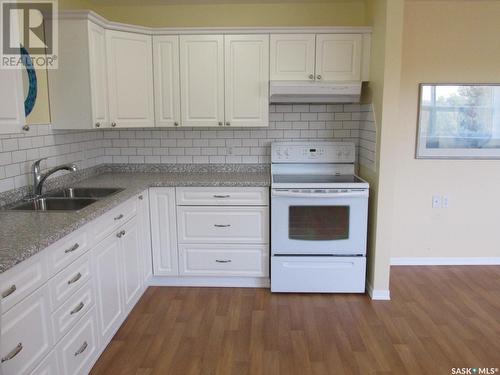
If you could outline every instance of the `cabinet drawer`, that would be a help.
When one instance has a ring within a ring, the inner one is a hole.
[[[268,255],[269,249],[267,245],[182,245],[179,247],[180,265],[180,274],[190,276],[230,276],[253,277],[263,277],[268,276]]]
[[[268,205],[269,201],[269,191],[267,188],[253,187],[237,188],[213,187],[209,188],[189,187],[182,187],[180,188],[176,188],[176,200],[178,205]]]
[[[83,374],[87,375],[95,361],[98,349],[96,315],[93,307],[59,343],[56,347],[56,352],[59,360],[60,370],[60,374],[69,374],[74,375]]]
[[[87,254],[76,261],[49,281],[51,308],[52,311],[56,310],[65,301],[88,280],[91,278],[91,266],[89,254]]]
[[[44,286],[33,293],[2,316],[0,340],[0,357],[2,362],[1,367],[3,371],[3,375],[20,375],[29,373],[48,353],[52,347],[53,341],[50,317],[48,303],[48,288]]]
[[[89,250],[88,236],[87,233],[86,228],[84,228],[66,236],[49,247],[46,251],[48,255],[48,261],[49,273],[51,276],[55,274],[71,263],[76,259]]]
[[[114,208],[95,220],[92,224],[93,243],[96,244],[101,241],[132,217],[136,215],[137,205],[135,197]]]
[[[268,243],[269,220],[268,207],[205,207],[177,206],[178,218],[179,243]]]
[[[54,333],[54,337],[56,342],[66,334],[71,328],[94,304],[94,298],[92,281],[90,280],[72,296],[58,309],[52,313],[52,324]]]
[[[31,373],[31,375],[58,375],[59,371],[56,356],[54,351],[51,351],[46,357]]]
[[[48,277],[45,253],[40,253],[24,261],[0,275],[0,292],[1,308],[2,314],[6,312],[16,304],[46,282]]]

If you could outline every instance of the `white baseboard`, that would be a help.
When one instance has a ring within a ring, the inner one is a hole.
[[[372,300],[390,300],[390,291],[388,290],[374,290],[372,286],[368,281],[366,285],[367,291]]]
[[[148,281],[148,286],[180,286],[203,287],[238,287],[261,288],[270,288],[270,278],[244,277],[180,277],[154,276]]]
[[[419,265],[423,266],[428,265],[500,265],[500,257],[392,257],[391,260],[391,265],[406,266],[415,266]]]

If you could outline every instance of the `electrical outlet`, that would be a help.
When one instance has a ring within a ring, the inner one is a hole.
[[[448,196],[442,196],[442,200],[441,207],[446,209],[447,208],[449,207],[449,200]]]
[[[441,196],[435,195],[432,198],[432,208],[441,208],[442,204],[442,200]]]

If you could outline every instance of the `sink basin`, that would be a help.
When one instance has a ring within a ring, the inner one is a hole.
[[[97,201],[97,199],[73,199],[69,198],[65,199],[59,198],[39,198],[21,203],[10,208],[10,210],[31,211],[76,211],[81,209]]]
[[[125,189],[119,188],[65,188],[67,189],[60,190],[46,194],[46,197],[52,197],[75,198],[100,198],[107,197],[114,194],[124,190]]]

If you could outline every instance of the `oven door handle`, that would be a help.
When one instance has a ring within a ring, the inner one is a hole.
[[[280,191],[272,190],[272,196],[281,197],[285,197],[318,198],[351,198],[368,197],[368,191],[345,192],[331,193],[317,193],[313,192],[309,193],[300,192],[284,191]]]

